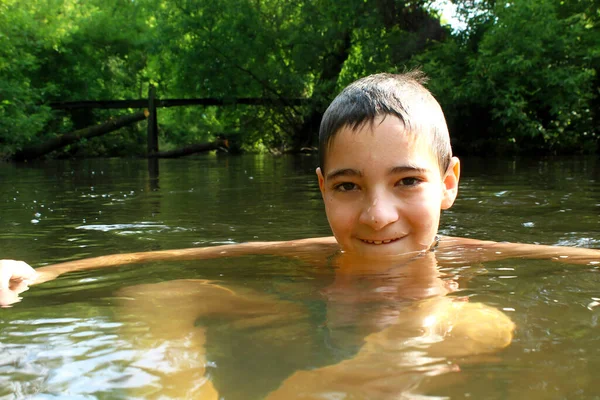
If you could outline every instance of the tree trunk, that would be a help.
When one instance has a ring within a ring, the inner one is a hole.
[[[110,120],[102,124],[89,127],[65,134],[59,137],[53,138],[41,144],[24,148],[13,155],[13,159],[17,161],[32,160],[40,157],[53,151],[71,144],[83,139],[87,139],[106,134],[116,130],[127,125],[146,119],[148,115],[148,110]]]

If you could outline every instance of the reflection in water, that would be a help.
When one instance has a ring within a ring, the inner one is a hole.
[[[153,191],[159,189],[159,158],[148,158],[148,176],[149,174],[148,181],[149,185],[148,187],[148,191]]]
[[[424,391],[422,382],[435,376],[459,370],[454,358],[497,352],[511,342],[514,325],[508,317],[494,308],[460,298],[445,296],[454,285],[440,276],[433,253],[425,253],[422,257],[401,260],[396,263],[358,265],[343,255],[334,259],[335,277],[333,283],[322,291],[326,314],[325,327],[328,349],[341,361],[315,370],[307,357],[319,339],[310,323],[308,310],[296,303],[242,287],[230,287],[203,280],[180,280],[129,287],[121,291],[121,314],[129,320],[141,322],[133,331],[124,334],[144,356],[135,362],[161,381],[153,395],[175,398],[218,399],[221,391],[230,395],[230,388],[216,387],[207,372],[209,365],[206,349],[217,347],[230,354],[225,363],[236,363],[246,352],[236,352],[236,346],[210,334],[210,328],[238,333],[236,339],[248,343],[249,339],[268,353],[281,352],[297,366],[288,370],[292,375],[279,382],[271,379],[269,399],[329,398],[332,392],[341,398],[371,399],[395,399]],[[233,386],[233,381],[225,377],[224,382]],[[143,388],[145,397],[151,394]]]
[[[274,392],[269,395],[269,399],[310,398],[315,399],[328,397],[366,399],[387,399],[410,398],[431,389],[424,382],[432,377],[460,370],[453,358],[497,352],[511,343],[514,324],[508,317],[494,308],[459,298],[445,296],[454,286],[451,281],[444,281],[439,273],[434,254],[429,252],[419,258],[402,261],[398,264],[358,265],[352,260],[344,260],[344,255],[337,260],[338,268],[333,285],[326,289],[327,324],[334,344],[343,347],[359,339],[364,341],[357,354],[334,365],[295,373]],[[355,337],[348,340],[350,331]]]

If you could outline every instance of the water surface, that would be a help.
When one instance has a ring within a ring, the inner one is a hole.
[[[0,311],[0,398],[146,398],[173,393],[161,386],[160,363],[153,358],[153,344],[142,340],[148,327],[133,318],[123,304],[127,287],[186,279],[205,279],[253,299],[256,309],[265,308],[271,316],[283,315],[288,320],[206,315],[197,319],[196,326],[206,328],[206,355],[189,356],[204,367],[223,399],[261,399],[295,371],[321,368],[353,357],[362,347],[360,330],[348,323],[333,333],[327,307],[327,290],[335,280],[335,270],[325,263],[318,268],[300,260],[265,256],[250,256],[234,259],[155,263],[68,274],[23,293],[24,302]],[[25,260],[35,266],[108,254],[237,243],[255,240],[283,240],[330,235],[314,173],[315,157],[207,156],[193,159],[161,160],[159,178],[149,176],[146,160],[105,159],[0,165],[1,257]],[[461,369],[443,375],[427,394],[452,398],[516,399],[597,398],[600,388],[594,379],[600,364],[600,337],[597,333],[600,278],[596,266],[573,266],[541,260],[506,260],[480,265],[459,265],[442,271],[446,276],[460,277],[461,290],[453,294],[501,310],[517,324],[515,338],[509,348],[484,358],[443,360]],[[594,158],[515,160],[464,159],[460,195],[454,207],[443,215],[441,233],[485,239],[600,248],[600,164]],[[382,310],[357,305],[355,315],[366,318]],[[213,298],[221,296],[210,287]],[[175,314],[181,306],[172,306]]]

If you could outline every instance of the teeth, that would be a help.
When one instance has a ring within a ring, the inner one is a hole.
[[[382,244],[387,244],[395,240],[393,239],[389,239],[387,240],[382,240],[384,241],[378,240],[362,240],[365,242],[369,244],[381,245]]]

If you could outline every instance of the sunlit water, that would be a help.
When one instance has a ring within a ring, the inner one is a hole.
[[[351,358],[361,349],[361,331],[348,323],[333,331],[327,295],[336,274],[327,261],[318,267],[299,260],[264,256],[238,258],[149,264],[73,273],[25,291],[22,302],[0,312],[0,398],[91,399],[150,398],[178,393],[162,386],[161,374],[173,367],[156,361],[160,346],[146,339],[146,322],[137,320],[126,306],[127,287],[183,279],[204,279],[254,299],[273,319],[201,316],[193,325],[206,327],[206,354],[187,355],[200,364],[223,399],[261,399],[296,371],[320,368]],[[42,164],[0,165],[1,257],[23,259],[35,266],[107,254],[226,244],[257,240],[281,240],[330,235],[314,174],[315,158],[264,156],[226,157],[209,156],[195,159],[161,161],[159,179],[150,178],[145,160],[54,161]],[[518,325],[513,344],[498,353],[484,357],[450,360],[456,367],[427,393],[435,398],[514,399],[599,398],[600,342],[599,328],[600,277],[595,266],[573,266],[545,261],[507,260],[479,265],[461,265],[443,270],[445,276],[460,277],[461,289],[453,296],[464,296],[503,311]],[[456,205],[443,216],[441,233],[485,239],[600,248],[600,162],[590,159],[511,161],[464,160],[460,194]],[[360,305],[354,314],[366,318],[381,311],[376,305]]]

